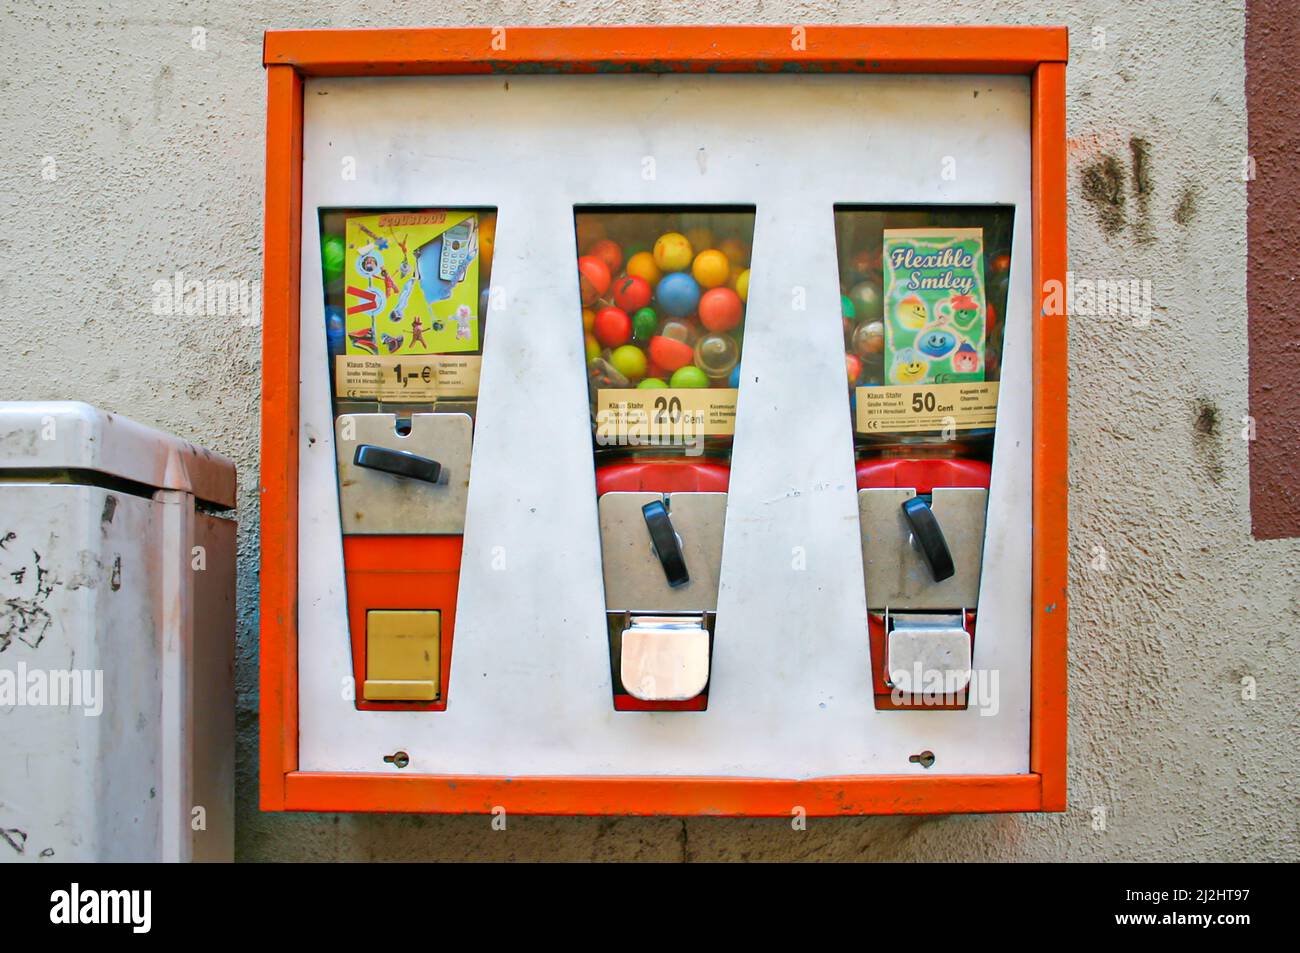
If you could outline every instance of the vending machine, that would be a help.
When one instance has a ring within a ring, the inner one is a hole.
[[[1065,273],[1063,28],[727,27],[273,31],[267,34],[268,120],[262,477],[262,806],[269,810],[770,815],[1064,810],[1065,731],[1066,337],[1059,287]]]

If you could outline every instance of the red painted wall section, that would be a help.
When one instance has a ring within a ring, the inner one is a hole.
[[[1295,65],[1296,50],[1300,50],[1300,19],[1294,0],[1248,0],[1246,26],[1246,81],[1249,155],[1253,162],[1253,177],[1247,181],[1247,281],[1250,415],[1255,419],[1256,435],[1249,448],[1252,531],[1257,539],[1300,537],[1300,387],[1296,381],[1300,363],[1300,286],[1297,282],[1297,246],[1300,242],[1300,96],[1300,74]],[[1245,174],[1252,174],[1249,159]]]

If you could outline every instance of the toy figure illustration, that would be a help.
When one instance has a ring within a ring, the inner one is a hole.
[[[948,355],[957,345],[957,337],[952,333],[945,330],[937,330],[932,328],[921,333],[917,340],[916,348],[923,354],[933,359],[940,359]]]
[[[404,319],[406,306],[415,287],[416,283],[416,279],[413,275],[406,283],[402,289],[399,297],[389,317],[392,322],[400,322]]]
[[[476,350],[480,345],[477,303],[480,297],[479,272],[478,218],[474,212],[434,209],[372,213],[347,217],[345,228],[345,274],[354,278],[345,291],[346,353],[402,356],[406,353],[452,353]]]
[[[424,328],[418,316],[412,319],[411,334],[411,347],[413,348],[417,343],[423,347],[427,351],[428,345],[424,338]]]
[[[375,343],[373,329],[369,328],[362,328],[348,333],[349,341],[352,347],[369,354],[378,354],[378,349]]]
[[[980,368],[980,358],[978,353],[969,342],[963,341],[952,358],[952,367],[954,372],[960,374],[970,374],[978,372]]]
[[[375,248],[382,252],[389,247],[387,239],[383,238],[375,233],[363,224],[357,226],[363,233],[372,239]]]
[[[979,315],[979,305],[975,298],[970,295],[955,295],[946,302],[951,307],[954,323],[959,330],[966,331],[970,330]]]
[[[465,305],[461,305],[457,310],[455,316],[457,323],[457,329],[456,336],[457,340],[469,340],[471,337],[471,329],[470,322],[475,316],[469,307]]]
[[[368,280],[379,277],[383,269],[381,258],[375,254],[373,244],[358,250],[356,266],[357,271]]]
[[[404,235],[400,240],[394,235],[395,240],[402,253],[402,259],[399,268],[399,277],[403,278],[407,277],[411,270],[409,259],[409,254],[407,246],[408,236]]]
[[[924,380],[929,370],[929,362],[920,359],[912,348],[905,348],[897,353],[890,371],[890,378],[892,382],[903,384],[913,384]]]
[[[913,293],[903,298],[895,307],[897,319],[903,328],[910,330],[921,330],[929,321],[929,311],[924,301],[918,296]]]

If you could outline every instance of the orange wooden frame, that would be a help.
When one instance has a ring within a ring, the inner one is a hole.
[[[260,790],[264,810],[364,811],[563,814],[788,816],[799,807],[813,816],[891,813],[1062,811],[1066,808],[1067,343],[1065,315],[1045,313],[1044,300],[1049,281],[1064,283],[1066,268],[1065,64],[1068,58],[1068,31],[1059,27],[676,26],[670,27],[447,28],[376,30],[268,31],[263,54],[268,78],[265,223],[261,502]],[[320,76],[438,75],[526,72],[802,72],[869,73],[1013,73],[1032,77],[1032,231],[1035,316],[1033,340],[1033,586],[1030,773],[1004,776],[856,776],[795,780],[701,777],[472,777],[298,771],[297,613],[299,286],[304,77]]]

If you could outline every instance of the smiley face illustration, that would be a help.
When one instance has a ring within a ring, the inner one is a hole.
[[[952,358],[953,372],[961,374],[968,374],[978,372],[980,365],[980,356],[969,342],[963,341]]]
[[[921,359],[912,348],[906,348],[896,353],[891,369],[890,376],[893,382],[901,384],[912,384],[923,380],[927,375],[929,368],[929,363]]]
[[[922,354],[933,359],[941,359],[951,353],[957,345],[957,338],[951,331],[932,329],[921,332],[917,339],[916,347]]]
[[[951,307],[954,323],[960,330],[970,330],[979,314],[979,304],[972,295],[956,295],[949,299],[948,303]]]
[[[901,326],[908,330],[921,330],[929,321],[929,311],[923,300],[915,295],[908,295],[898,302],[895,309],[896,317]]]

